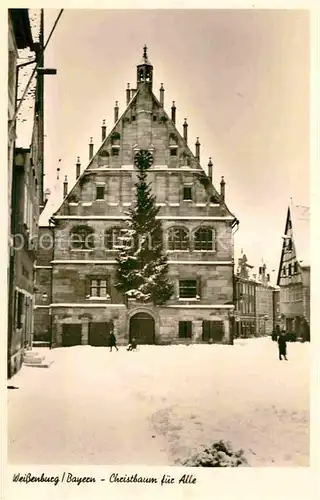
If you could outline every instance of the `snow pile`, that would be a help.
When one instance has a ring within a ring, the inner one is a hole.
[[[9,392],[9,460],[15,463],[121,464],[175,465],[176,461],[185,459],[201,447],[221,439],[231,442],[234,449],[243,449],[251,466],[307,466],[309,461],[309,344],[292,343],[288,345],[288,361],[278,361],[277,344],[268,338],[239,341],[235,345],[139,346],[137,352],[127,352],[124,346],[117,352],[88,346],[54,349],[50,354],[55,361],[48,370],[42,371],[23,368],[12,380],[13,385],[19,386],[19,390]]]

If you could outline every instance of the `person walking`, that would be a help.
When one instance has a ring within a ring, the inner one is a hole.
[[[278,340],[279,356],[279,360],[283,360],[282,359],[283,356],[286,361],[287,359],[287,349],[286,351],[287,344],[286,333],[283,329],[280,334]]]
[[[118,348],[116,342],[116,338],[114,334],[113,329],[110,333],[109,340],[110,352],[112,352],[112,348],[115,347],[118,352]]]

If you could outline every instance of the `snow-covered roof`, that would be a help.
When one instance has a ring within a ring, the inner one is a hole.
[[[61,179],[57,179],[52,189],[50,189],[50,193],[48,197],[48,200],[40,216],[39,221],[39,227],[47,227],[49,224],[49,220],[61,205],[62,193],[62,183]]]
[[[309,207],[305,206],[295,205],[291,202],[290,209],[291,221],[292,225],[293,239],[295,247],[297,260],[303,266],[310,266],[310,211]]]
[[[34,75],[31,82],[18,113],[16,124],[16,132],[17,136],[16,143],[16,147],[29,148],[31,144],[34,121],[36,87],[36,75]],[[33,71],[35,67],[35,64],[31,64],[27,66],[19,69],[17,95],[18,105],[20,101]],[[19,50],[19,55],[18,64],[21,64],[35,58],[35,54],[28,48],[26,49]]]
[[[31,144],[33,131],[35,107],[36,87],[36,73],[33,77],[17,116],[16,131],[17,136],[16,143],[16,147],[29,148]],[[26,88],[32,73],[35,67],[35,63],[19,68],[18,79],[17,93],[18,105]],[[39,41],[40,25],[41,18],[39,9],[29,9],[29,16],[32,35],[34,43]],[[35,59],[35,52],[31,51],[30,48],[18,50],[18,65],[26,63]]]
[[[29,18],[33,42],[38,44],[40,36],[41,20],[41,10],[39,9],[29,9]]]

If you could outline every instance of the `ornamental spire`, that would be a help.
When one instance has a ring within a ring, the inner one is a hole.
[[[147,62],[148,57],[147,56],[147,45],[145,44],[143,48],[143,57]]]

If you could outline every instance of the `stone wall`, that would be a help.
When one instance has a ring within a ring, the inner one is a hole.
[[[229,314],[228,309],[202,309],[195,307],[186,309],[182,308],[161,308],[133,303],[128,307],[122,306],[109,307],[111,306],[90,308],[80,307],[53,307],[53,337],[55,346],[61,345],[63,328],[64,324],[80,324],[82,334],[81,343],[84,345],[88,344],[88,335],[90,322],[102,323],[112,321],[114,326],[114,331],[119,345],[125,345],[129,342],[130,324],[130,318],[141,311],[146,312],[154,318],[155,322],[155,343],[159,345],[174,344],[202,343],[202,323],[204,320],[213,321],[221,321],[223,325],[223,334],[222,343],[231,343],[231,332]],[[192,321],[192,339],[187,339],[179,338],[179,321]]]

